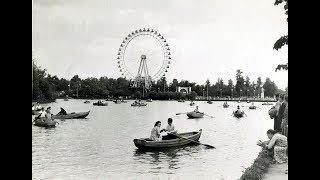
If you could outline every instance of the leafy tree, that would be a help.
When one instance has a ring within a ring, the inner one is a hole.
[[[284,45],[288,45],[288,35],[283,35],[285,36],[281,36],[275,43],[273,49],[278,50],[284,46]],[[285,4],[284,6],[285,14],[288,16],[288,0],[275,0],[275,1],[274,5],[278,5],[283,3]],[[279,64],[276,69],[276,71],[278,70],[285,69],[283,70],[288,70],[288,63],[286,64]],[[288,21],[288,17],[287,18],[287,23]]]

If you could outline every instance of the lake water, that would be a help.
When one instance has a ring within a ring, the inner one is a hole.
[[[56,128],[47,129],[32,125],[32,179],[197,179],[215,179],[232,180],[240,178],[244,170],[251,165],[260,151],[260,147],[256,145],[257,140],[266,138],[266,131],[273,127],[273,121],[269,117],[267,112],[271,106],[262,106],[260,102],[254,104],[259,107],[255,110],[249,110],[247,106],[242,108],[248,116],[238,119],[232,117],[232,111],[236,109],[236,105],[250,106],[246,103],[229,102],[230,108],[222,108],[223,102],[214,102],[210,104],[203,102],[195,102],[199,106],[199,110],[215,118],[206,117],[199,119],[188,119],[186,115],[175,115],[175,114],[194,110],[195,106],[189,106],[189,102],[163,101],[152,101],[145,107],[130,107],[131,101],[119,105],[109,101],[109,106],[93,106],[93,99],[90,104],[83,104],[84,100],[76,100],[72,99],[68,101],[58,100],[54,103],[44,105],[44,107],[51,106],[53,115],[57,113],[62,106],[68,112],[77,112],[91,110],[89,116],[85,119],[58,120],[59,123]],[[166,126],[168,117],[172,117],[174,124],[179,132],[203,130],[200,142],[212,145],[217,149],[207,149],[200,145],[196,145],[160,151],[144,152],[138,151],[133,142],[133,138],[140,138],[149,137],[154,124],[159,119],[162,123],[162,129]]]

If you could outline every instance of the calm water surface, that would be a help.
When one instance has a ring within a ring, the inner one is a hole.
[[[182,103],[174,101],[153,101],[145,107],[130,107],[131,102],[120,104],[109,102],[109,106],[94,106],[90,104],[83,104],[84,100],[71,100],[67,101],[57,100],[58,101],[44,106],[51,106],[54,114],[59,111],[59,107],[63,107],[68,112],[76,112],[92,110],[86,119],[58,120],[59,123],[56,128],[50,129],[32,126],[32,173],[33,179],[152,179],[182,179],[192,179],[199,178],[232,180],[240,177],[245,168],[249,167],[257,156],[261,148],[256,145],[257,139],[266,139],[266,130],[273,127],[273,121],[268,116],[267,112],[270,106],[263,106],[259,103],[255,103],[259,108],[250,111],[247,107],[242,107],[248,117],[237,119],[232,116],[232,112],[239,103],[229,102],[231,106],[227,108],[222,107],[222,102],[215,102],[211,105],[204,102],[196,102],[200,110],[215,117],[205,117],[201,119],[188,119],[186,115],[175,115],[176,113],[194,110],[194,106],[189,106],[188,102]],[[203,146],[197,145],[160,151],[144,152],[138,151],[133,142],[134,138],[149,137],[151,129],[156,121],[161,120],[163,129],[167,125],[167,117],[172,117],[175,125],[179,132],[185,132],[203,129],[200,142],[212,145],[217,149],[207,149]],[[251,105],[244,102],[239,105],[247,106]]]

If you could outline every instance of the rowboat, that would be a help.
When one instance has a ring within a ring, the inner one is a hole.
[[[113,102],[116,104],[121,104],[121,101],[119,100],[114,100]]]
[[[86,104],[91,102],[87,100],[83,102]]]
[[[34,125],[37,126],[41,127],[45,127],[49,128],[50,127],[54,127],[56,126],[56,122],[52,120],[48,121],[45,120],[45,118],[36,118],[34,121]]]
[[[135,102],[130,105],[132,106],[137,106],[138,107],[143,106],[147,106],[147,104],[142,102],[138,102],[138,103]]]
[[[32,115],[39,115],[41,110],[32,110]]]
[[[178,100],[178,102],[185,102],[185,100]]]
[[[135,139],[133,140],[136,147],[140,149],[156,149],[174,147],[181,146],[189,144],[193,144],[194,142],[191,141],[198,141],[201,135],[202,131],[202,129],[198,130],[200,131],[181,133],[177,134],[177,136],[181,136],[184,138],[180,138],[172,139],[168,140],[154,141],[148,138]]]
[[[190,106],[194,106],[195,104],[196,103],[192,102],[191,101]]]
[[[249,109],[256,109],[256,106],[249,106]]]
[[[64,101],[68,101],[70,100],[66,98],[65,100],[64,98]]]
[[[223,104],[224,109],[225,108],[228,108],[229,106],[229,104]]]
[[[272,103],[266,102],[267,103],[262,103],[262,105],[274,105]]]
[[[147,99],[146,102],[152,102],[152,99]]]
[[[212,104],[213,102],[209,100],[210,101],[207,101],[208,104]]]
[[[243,111],[240,112],[234,111],[233,114],[236,118],[240,118],[243,117],[244,113]]]
[[[52,115],[52,118],[57,119],[81,119],[87,117],[89,115],[90,111],[86,111],[88,112],[73,113],[69,113],[66,115]]]
[[[107,102],[103,103],[96,102],[92,104],[95,106],[108,106],[108,103]]]
[[[203,112],[198,112],[192,111],[194,112],[188,112],[187,115],[189,118],[201,118],[205,115],[204,114]]]

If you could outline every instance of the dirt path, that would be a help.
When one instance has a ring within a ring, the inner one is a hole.
[[[285,174],[285,172],[288,168],[288,164],[286,163],[282,164],[277,164],[271,165],[269,169],[268,168],[268,172],[264,175],[263,180],[287,180],[288,178],[288,174]]]

